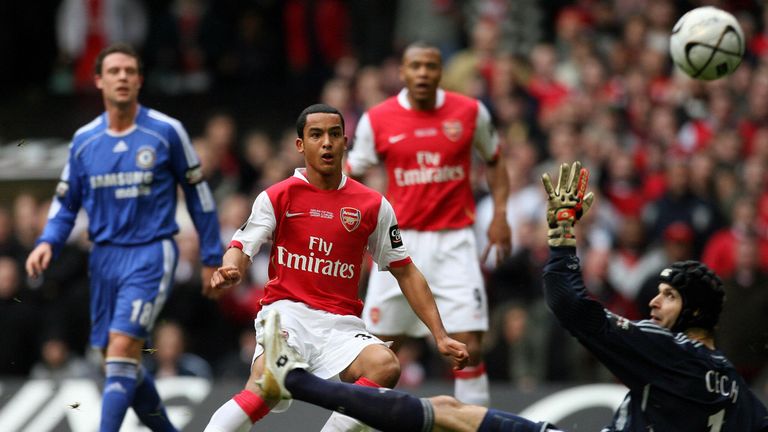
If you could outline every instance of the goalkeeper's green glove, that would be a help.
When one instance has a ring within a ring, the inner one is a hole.
[[[566,246],[576,246],[576,240],[573,228],[575,224],[590,208],[594,200],[593,192],[586,193],[589,172],[586,168],[582,168],[581,162],[577,161],[570,166],[564,162],[560,167],[560,172],[557,187],[553,187],[551,179],[548,173],[542,174],[542,180],[548,196],[547,221],[549,226],[548,235],[548,244],[555,247]]]

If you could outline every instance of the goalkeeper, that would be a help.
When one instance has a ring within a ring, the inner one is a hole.
[[[629,391],[610,423],[602,432],[654,431],[659,432],[737,432],[768,431],[768,413],[727,359],[714,347],[713,332],[723,305],[724,293],[720,279],[704,265],[695,261],[675,262],[662,271],[659,277],[658,295],[650,301],[651,313],[650,319],[634,322],[614,314],[588,296],[581,276],[574,225],[588,211],[594,200],[592,193],[586,193],[589,172],[577,163],[561,165],[558,183],[554,186],[548,174],[542,176],[548,199],[547,219],[549,227],[550,258],[544,270],[545,293],[549,307],[563,325],[628,387]],[[555,429],[547,423],[536,423],[507,412],[462,403],[449,396],[421,399],[396,391],[384,391],[322,380],[303,370],[302,360],[286,345],[280,334],[279,315],[273,314],[266,318],[266,350],[264,391],[276,398],[294,398],[345,413],[383,431],[495,431],[540,432]]]

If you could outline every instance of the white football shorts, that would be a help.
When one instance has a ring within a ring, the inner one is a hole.
[[[288,333],[287,344],[297,351],[309,365],[308,371],[321,378],[326,379],[334,378],[351,364],[364,348],[369,345],[378,344],[388,345],[369,332],[360,318],[350,315],[339,315],[324,311],[310,308],[305,304],[288,300],[282,300],[264,306],[255,319],[257,345],[254,355],[254,360],[264,352],[263,341],[264,330],[260,320],[267,311],[274,309],[280,313],[282,329]]]
[[[425,276],[434,296],[446,330],[450,333],[473,331],[487,331],[489,324],[487,298],[480,268],[475,236],[471,228],[435,232],[406,230],[401,231],[403,241],[413,261]],[[363,319],[368,329],[374,334],[387,336],[406,335],[414,337],[422,337],[430,334],[427,328],[418,318],[403,295],[395,278],[387,271],[378,271],[374,268],[370,275],[363,313]]]

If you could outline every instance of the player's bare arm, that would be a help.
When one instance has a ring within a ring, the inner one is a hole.
[[[390,272],[397,279],[399,286],[411,307],[419,318],[429,329],[434,338],[440,353],[450,359],[454,369],[461,369],[465,367],[469,357],[466,345],[448,336],[443,324],[433,296],[425,278],[421,272],[412,262],[402,267],[391,268]]]
[[[218,298],[226,290],[240,283],[250,262],[250,258],[241,250],[237,248],[229,248],[224,255],[222,266],[212,272],[210,280],[210,286],[207,292],[204,291],[204,295],[210,298]]]
[[[217,267],[211,266],[203,266],[201,270],[201,275],[202,291],[203,295],[207,295],[207,293],[211,292],[211,281],[213,276],[217,269]]]
[[[499,157],[487,163],[487,180],[493,200],[494,212],[492,219],[487,232],[488,240],[488,244],[483,252],[481,262],[485,262],[488,254],[495,247],[497,264],[510,255],[512,246],[511,237],[511,229],[507,220],[506,209],[506,203],[509,192],[509,181],[505,163]]]
[[[37,278],[46,269],[47,269],[51,261],[53,254],[51,245],[46,242],[42,242],[35,247],[35,248],[29,255],[26,261],[25,267],[28,274],[31,278]]]

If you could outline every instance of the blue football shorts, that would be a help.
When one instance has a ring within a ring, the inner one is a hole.
[[[147,339],[161,310],[169,296],[173,283],[173,277],[178,260],[178,247],[172,239],[164,239],[140,245],[94,245],[90,256],[89,269],[90,275],[91,345],[98,348],[106,348],[110,332],[122,333],[138,339]]]

